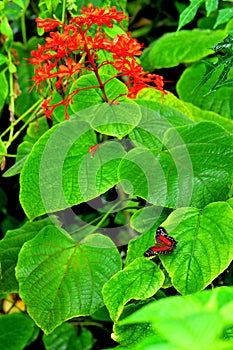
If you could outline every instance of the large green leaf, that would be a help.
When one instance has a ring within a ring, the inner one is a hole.
[[[17,263],[18,257],[20,250],[25,242],[34,238],[41,229],[46,225],[51,224],[51,220],[58,225],[59,225],[58,221],[53,216],[48,219],[41,220],[37,222],[26,222],[24,225],[17,229],[7,231],[6,235],[0,242],[0,264],[1,268],[0,289],[0,293],[9,293],[18,292],[18,283],[15,277],[15,268]]]
[[[180,79],[177,84],[177,91],[181,99],[186,102],[190,102],[202,109],[203,109],[215,112],[227,118],[233,119],[233,101],[232,97],[233,93],[233,87],[229,86],[230,87],[224,86],[220,87],[214,91],[211,91],[214,85],[221,74],[221,70],[214,70],[211,76],[206,77],[206,67],[205,63],[197,63],[184,71]]]
[[[133,349],[141,350],[157,349],[174,349],[178,350],[189,349],[194,349],[228,350],[232,349],[232,340],[226,340],[225,333],[226,329],[230,329],[233,325],[226,316],[226,309],[229,316],[232,311],[232,300],[233,292],[232,288],[226,287],[222,287],[214,290],[210,290],[184,297],[178,296],[167,298],[152,302],[129,316],[119,323],[125,326],[139,323],[146,324],[150,322],[157,334],[149,337],[145,341],[135,345]]]
[[[202,207],[211,202],[218,200],[226,200],[231,186],[232,180],[233,156],[232,146],[233,138],[227,132],[215,123],[208,122],[198,123],[198,124],[175,128],[171,128],[165,133],[163,142],[167,149],[162,149],[158,152],[145,149],[139,147],[132,150],[123,158],[119,166],[119,180],[121,180],[124,190],[132,195],[138,195],[149,202],[158,206],[166,206],[171,208],[191,205],[193,206]]]
[[[216,202],[208,205],[201,210],[194,208],[179,208],[171,214],[163,224],[166,228],[170,235],[176,239],[178,243],[173,253],[166,256],[161,256],[161,259],[172,280],[174,287],[182,294],[190,294],[205,288],[208,285],[220,274],[226,269],[233,259],[233,209],[225,202]]]
[[[144,70],[152,70],[156,68],[167,68],[176,66],[183,63],[195,62],[212,53],[211,47],[215,45],[227,36],[227,32],[220,30],[215,31],[194,29],[193,31],[185,30],[178,32],[164,34],[163,36],[151,44],[143,53],[141,59]]]
[[[158,289],[162,287],[164,280],[164,276],[162,272],[154,263],[147,260],[143,258],[138,258],[121,271],[114,275],[105,285],[103,289],[103,293],[104,301],[110,313],[110,315],[113,321],[117,321],[123,310],[124,305],[132,299],[140,300],[141,299],[146,299],[150,297],[156,293]]]
[[[179,99],[174,95],[170,93],[164,96],[162,103],[161,100],[161,93],[157,90],[150,88],[146,88],[141,91],[137,96],[137,102],[141,105],[145,106],[149,109],[154,110],[154,113],[148,113],[146,109],[142,109],[142,118],[138,126],[133,132],[136,133],[141,127],[141,131],[146,128],[146,123],[148,123],[149,131],[156,130],[155,135],[159,135],[158,130],[162,126],[161,122],[162,118],[167,121],[167,123],[163,122],[164,127],[169,128],[172,126],[180,126],[193,123],[192,121],[200,122],[201,121],[211,121],[216,123],[220,125],[224,128],[229,132],[232,133],[233,127],[233,121],[220,115],[215,112],[204,110],[202,105],[201,108],[199,108],[191,103],[185,102]],[[149,116],[151,117],[150,124],[149,123]],[[155,111],[159,112],[158,116]]]
[[[42,328],[46,334],[51,333],[54,329],[65,321],[76,316],[90,315],[103,305],[102,292],[102,288],[109,278],[121,268],[121,258],[116,247],[111,240],[107,237],[97,234],[86,237],[80,244],[75,242],[66,232],[54,226],[43,228],[40,232],[34,239],[26,243],[21,250],[16,270],[16,275],[19,282],[20,290],[20,295],[27,306],[27,310],[38,326]]]
[[[232,133],[233,131],[233,120],[231,119],[226,118],[220,115],[215,112],[204,110],[196,106],[191,103],[185,102],[184,104],[185,106],[188,110],[190,115],[189,118],[197,122],[204,121],[211,121],[216,123],[223,127],[224,129],[230,133]]]
[[[88,153],[89,148],[96,144],[95,133],[86,122],[74,119],[68,121],[61,123],[51,129],[40,138],[34,146],[22,170],[20,180],[21,187],[20,194],[20,201],[28,217],[32,219],[43,214],[64,209],[77,204],[94,198],[100,194],[106,191],[117,183],[117,176],[116,169],[121,158],[125,153],[123,147],[117,142],[108,142],[101,144],[95,154]]]

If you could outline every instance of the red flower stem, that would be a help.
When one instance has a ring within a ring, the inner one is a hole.
[[[81,32],[83,38],[85,49],[86,52],[88,57],[88,61],[89,61],[92,67],[97,79],[99,83],[99,87],[102,91],[104,100],[107,102],[109,102],[109,100],[106,93],[105,88],[105,83],[103,83],[99,74],[98,69],[98,68],[95,63],[93,57],[95,56],[91,54],[91,53],[86,42],[85,33],[86,32]],[[96,87],[91,87],[94,88]]]

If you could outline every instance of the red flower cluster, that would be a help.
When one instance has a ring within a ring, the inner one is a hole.
[[[102,89],[104,101],[110,102],[105,92],[105,83],[102,82],[99,73],[99,69],[104,65],[108,64],[113,66],[117,70],[117,74],[111,78],[120,77],[124,77],[124,81],[128,88],[129,92],[128,96],[134,98],[141,89],[150,85],[164,92],[163,87],[163,79],[161,76],[144,72],[141,66],[137,61],[135,57],[141,55],[142,45],[135,39],[130,37],[130,33],[118,35],[113,39],[107,36],[102,26],[112,27],[114,22],[120,22],[127,17],[121,12],[117,12],[115,7],[106,9],[102,8],[100,9],[89,4],[80,11],[81,15],[75,17],[66,25],[57,20],[51,19],[44,19],[37,18],[36,22],[39,28],[43,28],[45,32],[50,32],[49,36],[45,39],[45,45],[38,45],[38,49],[31,52],[32,58],[28,59],[35,67],[35,74],[33,78],[34,84],[37,88],[42,87],[47,83],[51,91],[55,89],[59,92],[62,98],[60,102],[52,104],[52,97],[49,97],[42,105],[46,116],[50,118],[55,108],[60,105],[65,105],[65,117],[68,118],[67,112],[68,104],[72,102],[72,97],[83,89],[98,88]],[[81,88],[69,93],[70,83],[76,80],[84,71],[93,72],[96,76],[100,86]],[[112,59],[98,63],[98,54],[99,50],[104,50],[111,54]],[[60,31],[53,31],[56,27]]]

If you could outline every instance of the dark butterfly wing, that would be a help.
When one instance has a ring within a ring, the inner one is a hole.
[[[164,237],[168,236],[168,234],[166,230],[164,229],[166,228],[164,228],[160,226],[160,228],[159,226],[156,230],[155,238],[157,236],[166,236]]]

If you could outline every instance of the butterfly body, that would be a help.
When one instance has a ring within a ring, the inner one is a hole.
[[[149,257],[157,255],[158,253],[165,254],[171,253],[174,249],[177,243],[178,243],[173,237],[169,236],[166,230],[162,227],[158,227],[156,231],[155,238],[156,244],[148,249],[144,254],[145,257]]]

